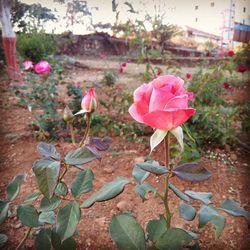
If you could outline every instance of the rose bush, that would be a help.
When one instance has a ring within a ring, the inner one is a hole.
[[[50,64],[47,61],[43,60],[39,62],[34,66],[35,73],[36,72],[38,74],[46,74],[50,73],[51,69],[52,69]]]
[[[187,91],[184,87],[184,82],[181,78],[170,75],[165,75],[157,78],[148,84],[144,84],[137,88],[134,93],[134,102],[129,109],[130,115],[137,121],[148,125],[154,128],[164,130],[171,130],[176,128],[182,124],[186,121],[195,113],[195,109],[188,107],[188,100],[193,99],[193,93]]]

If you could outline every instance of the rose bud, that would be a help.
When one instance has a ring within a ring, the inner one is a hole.
[[[74,116],[72,112],[68,106],[66,104],[66,106],[63,113],[63,118],[65,122],[69,122],[74,119]]]
[[[235,54],[233,50],[229,50],[227,54],[229,57],[233,57]]]
[[[85,110],[85,112],[91,113],[95,111],[97,107],[97,103],[95,91],[93,88],[90,88],[87,92],[85,96],[84,96],[82,100],[81,105],[82,110]]]
[[[122,67],[126,67],[126,65],[128,64],[124,63],[123,62]]]
[[[34,68],[33,63],[32,61],[28,60],[27,60],[23,62],[23,64],[25,71],[26,71],[30,70]]]
[[[123,68],[121,68],[123,67],[119,68],[119,73],[123,73]]]
[[[34,68],[36,73],[39,74],[46,74],[50,73],[51,69],[52,69],[50,64],[47,61],[43,60],[39,62],[35,65],[35,67]]]
[[[189,79],[193,76],[189,73],[186,73],[185,77],[187,78],[185,79]]]
[[[188,107],[188,102],[193,96],[184,87],[184,82],[181,78],[170,75],[163,75],[165,76],[160,76],[148,84],[144,84],[137,88],[134,92],[134,102],[129,109],[130,114],[137,122],[143,123],[152,127],[152,128],[159,129],[167,131],[172,130],[176,128],[188,120],[192,116],[193,116],[196,110],[192,108]]]

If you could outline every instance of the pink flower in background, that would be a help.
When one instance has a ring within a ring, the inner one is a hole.
[[[52,69],[50,64],[47,61],[43,60],[39,62],[34,66],[35,73],[36,72],[38,74],[46,74],[50,73],[51,69]]]
[[[100,53],[99,55],[101,59],[106,59],[107,58],[105,54],[104,53]]]
[[[122,67],[126,67],[127,65],[128,64],[124,63],[123,62]]]
[[[227,54],[229,57],[233,57],[235,54],[233,50],[229,50]]]
[[[134,102],[129,109],[130,115],[137,121],[141,123],[147,124],[153,128],[165,130],[171,130],[179,126],[188,120],[195,113],[195,109],[188,107],[188,100],[194,96],[183,87],[184,82],[181,78],[170,75],[165,75],[157,78],[148,84],[144,84],[137,88],[134,92]]]
[[[193,76],[189,73],[186,73],[185,77],[187,78],[185,79],[189,79]]]
[[[81,103],[81,107],[84,112],[88,112],[89,113],[95,111],[97,107],[97,99],[95,91],[93,88],[90,88],[87,92],[85,96],[83,98]]]
[[[123,73],[123,68],[121,68],[123,67],[119,68],[119,73]]]
[[[33,62],[29,60],[27,60],[23,62],[24,69],[27,71],[33,69],[34,67],[33,66]]]
[[[237,72],[242,73],[244,73],[246,70],[247,72],[247,70],[246,66],[241,64],[241,66],[240,64],[237,68]]]
[[[225,89],[229,89],[230,88],[230,84],[226,82],[223,83],[223,88]]]

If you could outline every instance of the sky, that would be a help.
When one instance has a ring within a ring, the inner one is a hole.
[[[125,22],[129,19],[133,20],[138,19],[142,19],[147,14],[153,16],[157,14],[164,14],[164,23],[175,24],[183,27],[183,26],[187,25],[210,33],[219,35],[223,26],[228,23],[230,13],[229,9],[230,5],[230,1],[235,2],[235,15],[236,21],[245,22],[250,22],[250,0],[127,0],[127,1],[131,3],[138,14],[133,14],[127,11],[130,8],[124,4],[125,0],[115,0],[118,4],[118,11],[120,12],[119,19],[120,21]],[[65,17],[66,11],[66,6],[56,3],[52,0],[20,0],[23,2],[30,4],[35,3],[39,3],[44,6],[57,11],[55,12],[59,19],[59,22],[48,22],[44,27],[47,32],[51,32],[60,33],[69,30],[76,34],[84,34],[92,32],[86,28],[90,23],[90,18],[86,16],[83,19],[85,25],[74,23],[74,25],[66,27],[66,21]],[[92,17],[93,23],[115,23],[115,14],[112,10],[112,0],[87,0],[89,8],[92,13]],[[215,3],[213,7],[211,6],[212,2]],[[242,11],[245,5],[245,12]],[[198,5],[198,9],[194,8]],[[98,6],[98,10],[94,8]],[[223,20],[223,15],[226,16]]]

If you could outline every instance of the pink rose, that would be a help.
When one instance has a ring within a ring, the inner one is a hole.
[[[23,62],[23,64],[25,71],[27,71],[33,69],[33,62],[29,60],[27,60]]]
[[[185,79],[189,79],[193,76],[189,73],[186,73],[185,77],[187,78]]]
[[[97,103],[95,91],[93,88],[90,88],[87,92],[85,96],[83,98],[81,103],[81,107],[83,111],[88,112],[88,113],[93,112],[95,111],[97,107]]]
[[[47,61],[43,60],[39,62],[35,65],[35,67],[34,68],[36,73],[39,74],[46,74],[50,73],[51,69],[51,66]]]
[[[166,75],[164,76],[160,76],[148,84],[144,84],[137,88],[134,92],[134,102],[129,109],[130,115],[137,121],[148,125],[154,128],[164,130],[170,130],[174,129],[179,126],[185,122],[194,114],[196,110],[188,107],[188,100],[193,96],[188,91],[183,88],[184,82],[181,78],[170,75]]]

